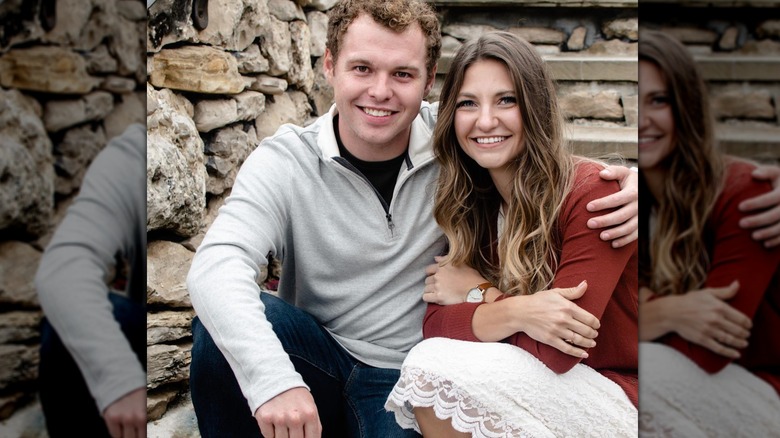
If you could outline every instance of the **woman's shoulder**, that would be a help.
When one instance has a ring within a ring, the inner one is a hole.
[[[758,166],[754,163],[736,158],[727,158],[722,187],[716,200],[713,212],[714,216],[717,217],[729,211],[733,211],[738,210],[738,204],[745,200],[773,190],[770,182],[757,179],[752,176],[752,172]]]
[[[718,201],[722,201],[733,198],[742,198],[746,199],[761,193],[771,190],[771,183],[767,181],[759,180],[753,177],[752,172],[758,166],[754,163],[735,158],[727,158],[726,165],[722,189]]]
[[[603,193],[607,192],[607,194],[621,190],[617,181],[601,179],[600,173],[606,166],[605,164],[597,161],[586,159],[577,159],[574,163],[574,172],[572,183],[570,196],[587,196],[589,192],[595,191],[599,192],[600,196],[595,196],[595,199],[604,196]]]

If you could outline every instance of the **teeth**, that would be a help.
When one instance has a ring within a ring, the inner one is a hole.
[[[480,138],[476,138],[476,142],[480,144],[489,144],[496,143],[500,142],[504,140],[509,137],[502,136],[500,137],[492,137]]]
[[[392,114],[392,112],[390,111],[373,109],[369,108],[363,108],[363,111],[368,114],[372,116],[381,117],[388,116]]]
[[[644,143],[651,142],[657,139],[656,137],[640,137],[639,139],[639,143]]]

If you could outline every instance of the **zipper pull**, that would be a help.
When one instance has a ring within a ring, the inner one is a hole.
[[[388,222],[388,226],[391,233],[391,235],[393,231],[395,226],[392,220],[392,215],[389,213],[385,215]]]

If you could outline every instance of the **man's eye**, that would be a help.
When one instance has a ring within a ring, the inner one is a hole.
[[[355,70],[361,73],[367,73],[369,70],[370,69],[366,66],[364,66],[360,65],[362,66],[357,66],[356,65]]]
[[[397,72],[396,75],[401,78],[411,78],[412,76],[410,73],[406,72]]]

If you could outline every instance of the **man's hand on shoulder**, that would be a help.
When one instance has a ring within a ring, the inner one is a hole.
[[[298,387],[283,392],[260,406],[255,413],[255,417],[258,423],[262,435],[267,438],[279,437],[302,438],[321,438],[322,428],[316,405],[312,396],[308,389],[302,387]]]
[[[765,247],[770,248],[780,245],[780,167],[776,166],[764,165],[756,168],[753,172],[753,177],[760,180],[771,181],[773,190],[764,194],[743,201],[739,206],[740,210],[747,213],[756,212],[741,219],[740,226],[747,229],[753,229],[752,238],[758,241],[762,241]]]
[[[622,190],[609,196],[591,201],[587,206],[588,211],[595,212],[612,208],[618,208],[616,211],[590,219],[587,224],[589,228],[594,229],[606,228],[600,234],[600,238],[605,241],[611,240],[613,248],[620,248],[638,239],[638,174],[625,166],[608,166],[598,174],[603,180],[617,180]]]
[[[146,438],[146,419],[147,415],[146,408],[146,388],[144,387],[135,390],[118,399],[109,405],[103,413],[103,417],[112,438],[136,437],[141,438]]]

